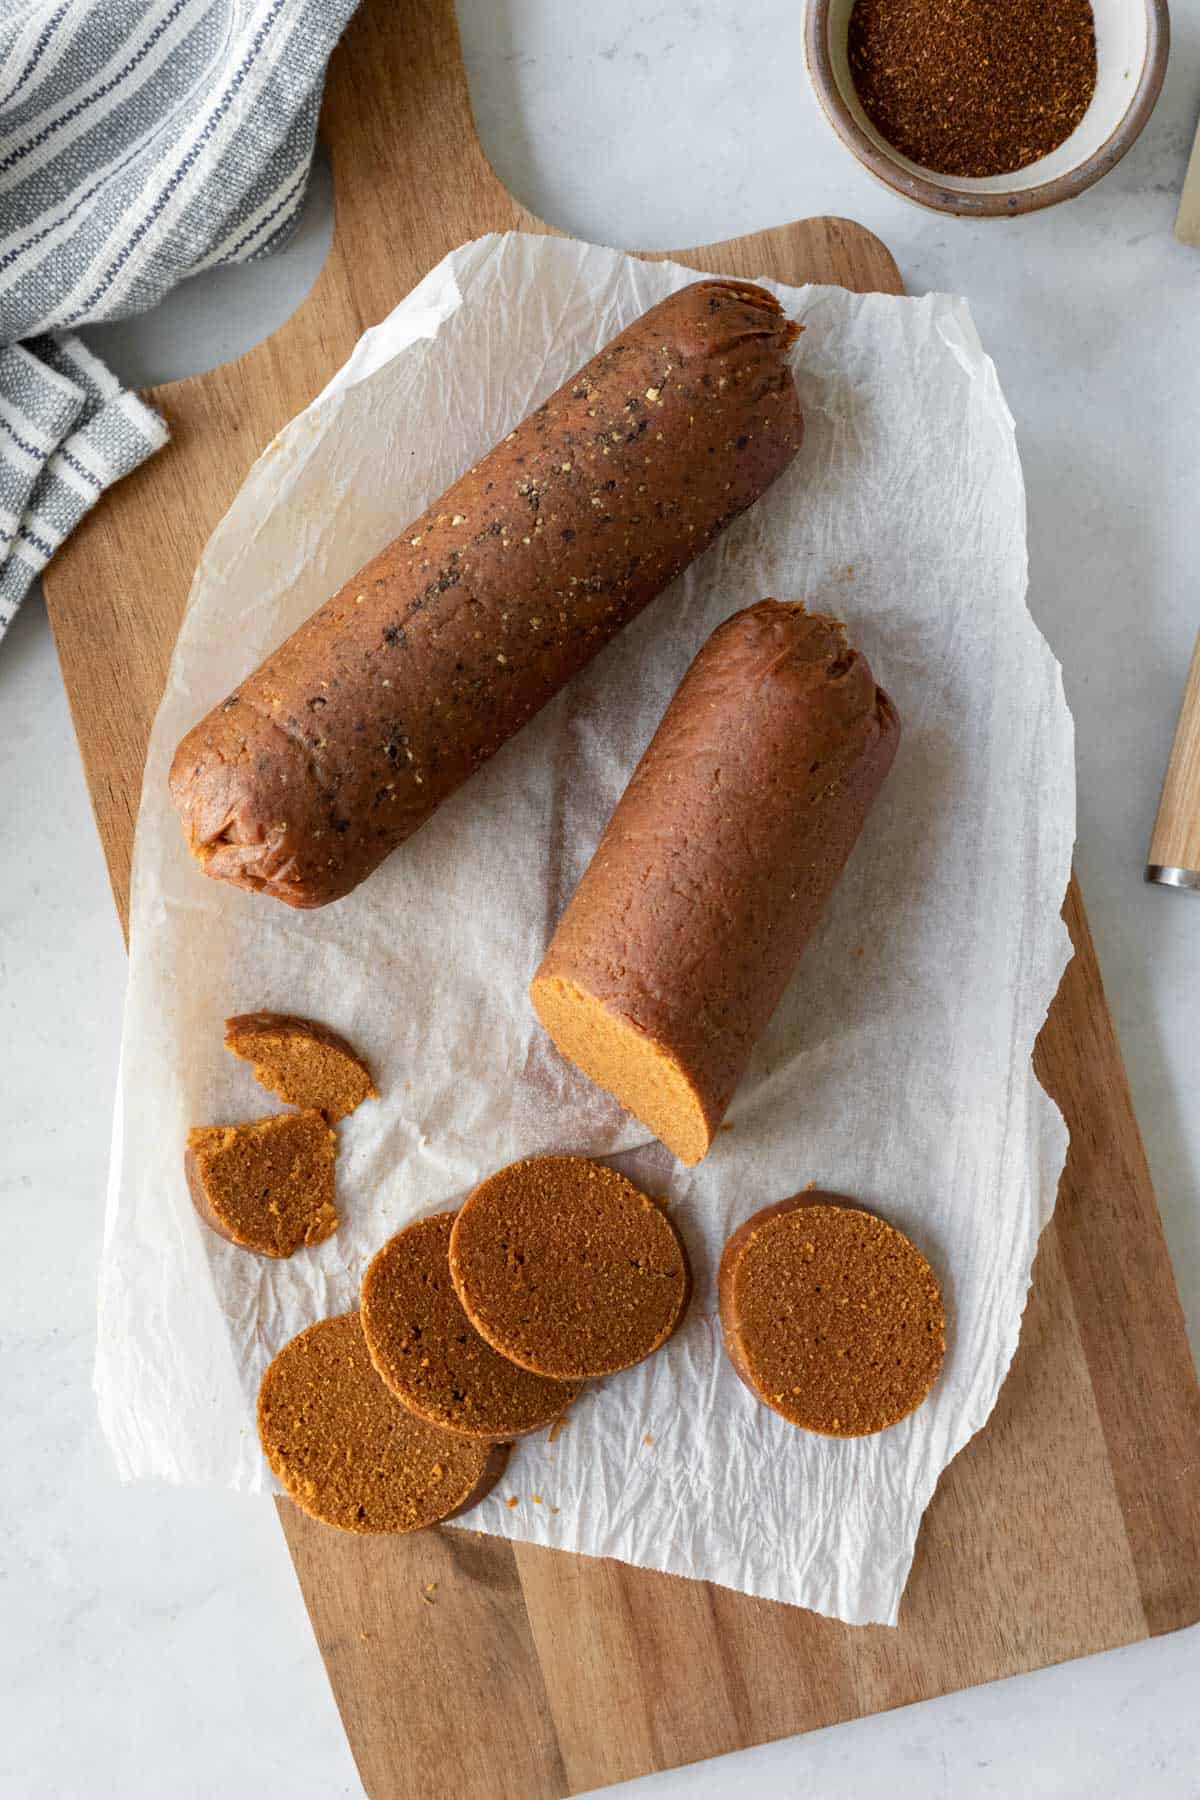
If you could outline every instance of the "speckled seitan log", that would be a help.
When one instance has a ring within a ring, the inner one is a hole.
[[[302,907],[318,907],[351,891],[777,477],[800,446],[803,419],[785,355],[797,332],[766,291],[740,281],[698,281],[653,308],[553,395],[302,626],[182,741],[169,777],[192,851],[206,873]]]

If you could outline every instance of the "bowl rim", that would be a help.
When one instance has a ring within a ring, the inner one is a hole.
[[[828,43],[831,0],[806,0],[804,27],[805,57],[811,84],[826,119],[840,139],[872,176],[899,195],[930,210],[970,217],[1017,217],[1075,197],[1107,174],[1134,144],[1149,118],[1162,88],[1169,54],[1170,26],[1167,0],[1143,0],[1147,29],[1145,58],[1129,106],[1106,141],[1074,169],[1034,187],[1008,192],[971,192],[944,187],[933,174],[917,174],[877,147],[862,129],[848,107],[834,77]]]

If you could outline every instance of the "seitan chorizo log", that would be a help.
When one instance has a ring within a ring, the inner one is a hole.
[[[320,906],[349,893],[777,477],[800,446],[803,418],[785,355],[797,332],[767,291],[741,281],[709,280],[685,288],[647,312],[565,384],[322,607],[182,740],[169,781],[192,851],[207,874],[302,907]]]
[[[796,604],[765,600],[728,618],[701,647],[620,801],[531,983],[533,1007],[560,1051],[633,1113],[686,1164],[697,1163],[710,1146],[757,1040],[778,1003],[853,847],[898,746],[899,716],[838,622]]]

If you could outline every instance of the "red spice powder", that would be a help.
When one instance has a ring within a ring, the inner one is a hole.
[[[915,162],[937,173],[966,177],[994,176],[1019,170],[1058,147],[1080,123],[1096,88],[1095,20],[1089,0],[856,0],[849,22],[849,67],[865,113],[888,143]]]

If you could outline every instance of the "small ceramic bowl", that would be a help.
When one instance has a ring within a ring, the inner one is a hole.
[[[869,121],[857,97],[848,63],[848,29],[853,0],[807,0],[805,27],[806,61],[817,99],[835,132],[869,172],[903,197],[932,210],[976,217],[1021,215],[1074,197],[1107,173],[1136,141],[1154,106],[1162,84],[1168,56],[1169,22],[1166,0],[1092,0],[1097,37],[1097,84],[1093,100],[1078,127],[1056,150],[1014,173],[986,178],[959,178],[926,170],[891,147]]]

